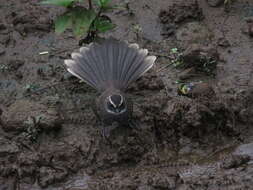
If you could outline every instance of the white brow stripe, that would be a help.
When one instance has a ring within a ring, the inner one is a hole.
[[[121,106],[123,102],[124,99],[122,95],[119,94],[121,98],[120,105],[118,106]]]
[[[117,107],[111,99],[111,96],[109,96],[109,101],[114,107],[115,109]]]

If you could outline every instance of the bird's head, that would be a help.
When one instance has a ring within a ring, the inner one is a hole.
[[[116,114],[120,114],[126,111],[126,105],[124,97],[120,94],[114,94],[109,96],[108,96],[106,104],[106,110],[110,113]]]

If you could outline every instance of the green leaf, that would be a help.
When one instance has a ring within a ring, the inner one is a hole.
[[[116,27],[116,25],[112,23],[107,19],[104,19],[100,17],[101,18],[97,18],[94,22],[94,26],[97,31],[101,32],[105,32],[109,30],[111,30]]]
[[[176,48],[172,48],[171,51],[171,53],[175,54],[178,53],[178,49]]]
[[[230,0],[224,0],[224,3],[225,5],[230,3]]]
[[[59,34],[63,32],[69,27],[70,27],[72,23],[72,19],[71,14],[68,13],[64,13],[64,14],[57,17],[55,21],[55,32]]]
[[[96,4],[100,7],[101,7],[101,3],[100,0],[94,0]]]
[[[96,12],[95,14],[94,10],[80,9],[78,9],[73,12],[73,14],[72,21],[74,33],[77,37],[78,36],[86,35],[89,30],[90,26],[95,18],[96,16]]]
[[[115,8],[117,7],[108,5],[103,7],[102,8],[103,13],[104,12],[108,12],[114,9],[117,9]]]
[[[54,5],[67,7],[71,5],[74,1],[77,1],[75,0],[45,0],[41,2],[41,4],[45,4]]]
[[[102,7],[106,7],[111,1],[112,0],[100,0],[102,5]]]
[[[95,0],[95,1],[99,7],[104,8],[106,8],[111,1],[112,0]]]

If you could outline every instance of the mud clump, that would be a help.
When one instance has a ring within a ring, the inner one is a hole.
[[[47,109],[44,105],[35,103],[35,102],[23,100],[20,100],[11,105],[8,109],[4,111],[1,118],[2,122],[3,128],[6,132],[12,132],[19,133],[21,132],[32,133],[32,128],[37,127],[41,130],[48,131],[52,131],[57,130],[61,128],[61,121],[58,115],[55,111]]]
[[[193,44],[187,48],[183,53],[183,60],[188,63],[190,64],[199,63],[203,58],[204,57],[210,57],[214,59],[215,60],[219,60],[219,54],[215,48],[211,47],[205,47],[197,44]]]
[[[52,22],[52,20],[48,17],[41,17],[41,14],[38,14],[38,12],[34,6],[29,13],[19,14],[14,13],[14,11],[10,16],[11,21],[12,19],[12,23],[15,27],[15,30],[19,32],[22,35],[26,35],[27,33],[31,33],[40,31],[49,32],[51,28]],[[41,11],[43,15],[46,11]]]
[[[250,17],[246,19],[246,25],[242,28],[242,32],[248,35],[252,38],[253,36],[253,17]]]
[[[197,44],[193,44],[189,46],[183,53],[182,59],[184,63],[183,65],[184,69],[190,69],[190,68],[195,71],[195,74],[200,74],[208,76],[212,75],[213,77],[215,74],[216,68],[219,61],[219,54],[216,49],[211,46],[207,47],[202,46]]]
[[[221,165],[222,168],[226,169],[237,168],[243,165],[248,163],[250,160],[250,156],[246,155],[232,155],[232,156],[224,160],[222,164]]]
[[[15,159],[17,154],[20,152],[20,148],[17,146],[15,142],[11,142],[11,141],[3,137],[1,137],[0,140],[0,164],[1,162],[0,169],[0,176],[3,177],[7,177],[10,175],[15,174],[16,171],[14,163],[12,166],[11,164]]]
[[[8,45],[10,43],[11,39],[10,35],[8,34],[3,34],[5,35],[0,35],[0,44],[4,45],[2,46],[4,47]]]
[[[0,56],[5,54],[5,50],[4,46],[0,44]]]
[[[213,88],[210,83],[204,82],[197,82],[195,83],[191,83],[183,84],[179,85],[178,91],[178,95],[186,96],[195,99],[210,99],[214,97],[215,96],[215,92]]]
[[[246,124],[252,124],[253,122],[252,116],[253,112],[253,99],[252,101],[253,91],[251,90],[240,90],[240,91],[235,93],[231,96],[229,97],[228,102],[229,106],[233,109],[238,120],[239,121]]]
[[[59,182],[66,178],[68,174],[64,169],[57,168],[45,167],[41,167],[39,173],[39,181],[38,181],[40,186],[42,187],[46,187],[51,184]]]
[[[158,77],[157,78],[157,73],[154,71],[150,71],[140,79],[138,80],[133,84],[129,87],[128,92],[131,93],[135,93],[149,91],[159,91],[163,89],[164,89],[164,85],[162,80]]]
[[[194,22],[189,22],[185,24],[176,31],[175,35],[178,42],[177,42],[182,49],[186,49],[193,44],[199,44],[199,45],[208,47],[211,43],[211,41],[213,37],[212,33],[204,24],[203,26],[200,22],[192,21]]]
[[[0,138],[0,157],[3,157],[9,154],[14,154],[18,152],[19,152],[19,148],[18,147],[16,144],[11,142],[4,138]]]
[[[173,130],[176,134],[185,136],[191,139],[200,139],[205,140],[204,136],[208,137],[212,133],[211,138],[216,132],[220,133],[224,135],[231,135],[234,133],[233,118],[233,114],[227,106],[222,101],[217,98],[213,98],[210,101],[210,97],[206,99],[193,99],[186,97],[182,97],[180,98],[174,99],[168,102],[166,111],[167,119],[165,123],[158,125],[158,128],[165,132],[160,132],[160,134],[167,134],[169,133],[164,131],[169,130]]]
[[[11,59],[10,61],[9,59],[8,68],[9,66],[9,71],[15,72],[16,71],[21,67],[23,66],[25,62],[24,61],[24,60],[15,59]]]
[[[197,1],[183,1],[183,2],[176,4],[174,4],[167,9],[165,10],[161,10],[159,14],[159,19],[163,26],[163,30],[162,34],[164,37],[168,37],[173,34],[178,25],[191,21],[198,21],[204,19],[203,14],[201,9],[199,6]]]
[[[0,31],[2,31],[6,29],[8,27],[4,26],[6,25],[0,22]]]

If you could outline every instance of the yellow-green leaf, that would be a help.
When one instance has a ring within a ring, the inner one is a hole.
[[[112,1],[110,0],[95,0],[95,1],[99,7],[104,8],[108,6],[108,4]]]
[[[60,33],[64,32],[67,28],[71,26],[72,22],[72,19],[71,14],[67,13],[64,14],[59,16],[58,16],[55,21],[55,31],[56,33]]]
[[[94,10],[80,9],[78,9],[73,12],[73,14],[72,21],[74,33],[77,37],[78,36],[86,35],[90,27],[90,26],[95,18],[96,16],[96,12],[95,14]]]
[[[40,3],[43,4],[55,5],[67,7],[71,5],[75,0],[45,0]]]
[[[94,22],[94,26],[97,31],[101,32],[105,32],[109,30],[113,30],[111,29],[115,28],[116,25],[112,23],[111,22],[110,20],[106,19],[99,17],[101,18],[96,19]]]

